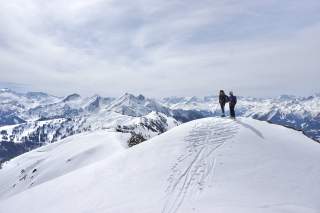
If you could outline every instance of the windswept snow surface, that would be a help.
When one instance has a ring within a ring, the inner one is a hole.
[[[30,189],[25,189],[15,195],[1,194],[0,207],[0,212],[13,213],[19,212],[46,213],[66,212],[71,213],[91,212],[100,213],[122,213],[127,212],[136,213],[174,213],[178,212],[185,213],[193,212],[208,213],[216,212],[223,213],[281,213],[285,212],[296,213],[320,213],[320,166],[320,145],[316,143],[299,132],[279,126],[247,118],[241,118],[234,120],[223,118],[207,118],[183,124],[130,149],[120,150],[110,156],[106,154],[104,159],[82,167],[75,166],[74,170],[61,176],[52,174],[50,179]],[[30,159],[30,152],[10,161],[1,172],[1,180],[22,169],[13,162],[23,162]],[[58,174],[65,163],[61,159],[57,159],[53,165],[41,168],[45,172],[47,170],[54,171]],[[62,147],[56,144],[51,145],[52,150],[41,157],[34,155],[33,162],[51,155],[54,150]],[[78,151],[79,146],[64,148],[68,156]],[[1,190],[11,184],[11,180],[1,181]],[[97,154],[94,152],[90,155],[79,155],[84,158]],[[39,150],[47,148],[42,146]]]
[[[20,192],[28,189],[82,167],[102,159],[106,159],[116,152],[126,149],[127,145],[126,141],[130,136],[130,134],[122,134],[117,132],[101,131],[97,131],[93,133],[84,133],[69,137],[56,143],[51,144],[39,148],[19,156],[5,163],[0,171],[0,199]]]

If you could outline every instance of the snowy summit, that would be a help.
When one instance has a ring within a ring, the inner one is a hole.
[[[320,213],[320,59],[320,0],[247,1],[213,0],[27,0],[7,0],[0,3],[0,213],[267,213]]]
[[[300,133],[287,128],[247,118],[235,120],[220,118],[206,118],[183,124],[130,149],[124,149],[123,142],[126,138],[112,132],[95,132],[68,138],[60,142],[36,149],[20,156],[6,163],[0,173],[0,212],[15,213],[22,209],[26,212],[38,213],[47,212],[67,212],[71,213],[88,212],[104,213],[143,212],[149,213],[196,212],[206,213],[215,212],[232,213],[236,212],[257,213],[282,212],[303,213],[317,213],[320,209],[318,198],[320,197],[319,167],[320,155],[320,146]]]

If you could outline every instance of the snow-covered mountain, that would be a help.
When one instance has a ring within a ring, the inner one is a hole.
[[[136,97],[130,94],[126,94],[118,99],[110,98],[106,98],[96,95],[89,98],[83,98],[77,94],[72,94],[62,98],[56,98],[55,102],[49,101],[48,104],[44,104],[44,100],[38,100],[45,96],[40,95],[36,102],[28,101],[21,102],[21,110],[16,110],[12,101],[11,106],[6,109],[12,109],[10,112],[12,116],[24,118],[21,122],[16,122],[15,125],[6,125],[0,126],[0,163],[25,152],[46,144],[58,141],[69,136],[83,132],[107,129],[129,133],[133,136],[128,140],[128,145],[131,146],[164,132],[171,128],[181,123],[172,117],[169,109],[159,104],[153,100],[145,98],[141,95]],[[17,94],[11,91],[5,90],[6,96],[11,93],[22,97],[27,97],[29,93],[25,94]]]
[[[18,93],[9,89],[0,89],[0,107],[1,117],[6,116],[21,116],[21,119],[23,119],[23,114],[27,112],[30,109],[43,105],[49,105],[57,102],[61,99],[60,98],[45,93],[39,92]],[[0,123],[0,125],[3,125],[10,124],[12,123]]]
[[[249,118],[240,118],[236,120],[225,118],[207,118],[183,124],[129,149],[126,142],[131,135],[106,129],[72,136],[55,143],[33,150],[7,162],[0,171],[0,212],[13,213],[22,211],[36,213],[48,212],[46,213],[64,212],[75,213],[88,212],[103,213],[107,212],[118,213],[128,212],[151,213],[193,212],[206,213],[216,212],[225,213],[243,212],[250,213],[280,213],[284,212],[297,213],[316,213],[320,211],[319,199],[320,195],[319,169],[320,145],[294,130]]]
[[[97,95],[90,97],[82,97],[78,94],[73,94],[63,97],[58,97],[40,92],[19,93],[4,88],[0,92],[0,163],[18,155],[43,145],[55,142],[75,134],[105,129],[129,132],[133,136],[127,141],[130,146],[134,145],[162,133],[179,124],[201,118],[216,116],[221,116],[216,96],[198,97],[172,97],[159,100],[147,98],[142,95],[135,96],[127,93],[118,98],[104,97]],[[238,115],[263,120],[301,130],[309,137],[320,142],[320,95],[306,98],[300,98],[292,96],[284,96],[274,99],[239,98],[236,110]]]
[[[316,95],[305,98],[306,97],[299,97],[284,95],[277,98],[251,98],[239,97],[236,108],[236,112],[238,116],[252,117],[253,118],[289,127],[301,131],[309,137],[320,142],[320,96]],[[159,102],[171,109],[197,110],[199,111],[211,113],[215,116],[220,116],[220,107],[218,103],[218,96],[208,96],[206,97],[191,97],[187,98],[183,97],[181,98],[177,97],[165,98]]]
[[[137,96],[137,97],[131,94],[126,93],[118,99],[110,104],[111,105],[107,107],[107,110],[113,111],[122,114],[130,116],[134,116],[136,117],[145,115],[153,111],[160,112],[164,114],[169,114],[169,109],[161,105],[154,100],[146,98],[142,95]]]

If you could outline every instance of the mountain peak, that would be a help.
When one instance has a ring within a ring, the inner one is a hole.
[[[119,101],[123,103],[128,102],[128,104],[135,103],[142,103],[146,101],[147,100],[148,100],[146,97],[141,94],[137,96],[134,95],[130,93],[125,93],[124,95],[117,99],[119,100]]]
[[[42,92],[27,92],[26,95],[26,97],[31,98],[44,98],[50,96],[46,93]]]
[[[146,98],[146,97],[141,94],[137,96],[133,96],[135,95],[129,93],[125,93],[124,95],[117,99],[107,108],[108,110],[131,116],[142,116],[147,114],[153,111],[157,112],[161,112],[165,114],[168,114],[168,109],[155,101],[156,100]]]
[[[63,99],[63,102],[67,102],[77,100],[81,98],[81,96],[79,94],[75,93],[72,94],[67,96]]]
[[[92,112],[99,109],[100,105],[100,104],[102,97],[98,95],[94,95],[94,97],[93,95],[85,105],[84,108],[90,112]]]
[[[136,98],[136,96],[130,93],[127,93],[127,91],[124,95],[120,96],[119,100],[120,99],[129,99]]]

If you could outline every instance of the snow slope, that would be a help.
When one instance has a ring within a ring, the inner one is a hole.
[[[127,148],[126,140],[129,138],[130,134],[123,134],[117,132],[103,131],[98,131],[91,133],[84,133],[72,136],[55,143],[44,146],[19,156],[5,163],[3,167],[0,171],[0,199],[20,192],[43,183],[74,170],[78,169],[89,164],[109,157],[116,152]]]
[[[307,138],[299,132],[279,126],[247,118],[241,118],[235,121],[221,118],[207,118],[183,124],[132,148],[118,151],[111,156],[107,155],[103,159],[84,167],[75,167],[73,171],[61,176],[52,174],[50,178],[45,182],[29,189],[24,189],[19,193],[12,196],[1,193],[0,212],[19,212],[22,208],[25,212],[40,213],[72,212],[119,213],[129,212],[150,213],[194,212],[209,213],[213,212],[226,213],[262,213],[293,212],[316,213],[320,212],[320,169],[319,165],[320,157],[320,145]],[[53,165],[39,169],[45,174],[48,169],[59,175],[59,168],[64,169],[65,161],[77,151],[79,146],[64,148],[65,155],[63,160],[57,160]],[[1,172],[1,179],[21,169],[15,162],[27,160],[30,152],[10,161]],[[54,148],[42,157],[33,156],[33,161],[50,156]],[[11,182],[7,180],[0,183],[1,191]],[[84,159],[96,153],[78,155]]]
[[[260,98],[238,97],[238,102],[236,106],[236,112],[237,116],[251,117],[256,119],[273,123],[303,131],[305,135],[319,142],[320,142],[320,97],[318,93],[316,95],[308,97],[300,97],[284,95],[277,98]],[[207,96],[205,97],[192,97],[188,98],[182,97],[181,98],[177,97],[165,98],[160,101],[163,105],[173,110],[193,110],[202,111],[203,115],[210,112],[213,114],[204,117],[220,116],[221,112],[217,96]],[[228,111],[228,104],[225,110]]]

